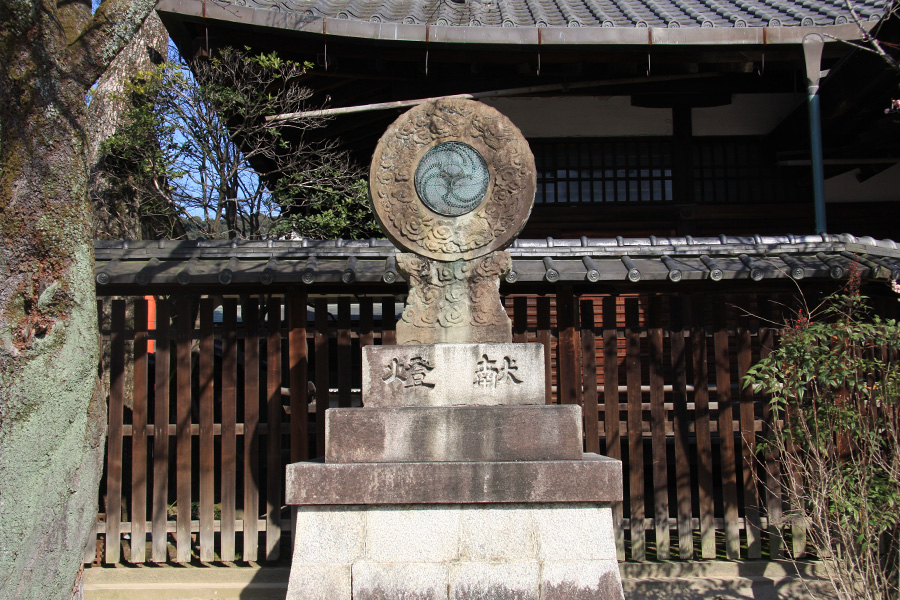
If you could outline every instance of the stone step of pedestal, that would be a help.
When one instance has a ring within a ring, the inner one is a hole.
[[[288,465],[286,471],[286,503],[292,505],[376,504],[413,504],[540,502],[614,502],[623,500],[621,461],[586,452],[581,460],[549,461],[485,462],[353,463],[326,463],[321,460],[300,462]]]
[[[617,562],[611,506],[598,503],[560,504],[517,504],[496,505],[310,506],[297,510],[295,546],[287,600],[378,600],[415,598],[441,600],[623,600],[622,586]]]
[[[428,345],[368,346],[363,348],[362,400],[365,407],[496,405],[545,405],[545,370],[543,345],[534,343],[496,344],[438,344]]]
[[[402,407],[398,408],[333,408],[326,411],[326,462],[345,463],[412,462],[579,460],[583,453],[581,408],[576,405],[519,406]]]

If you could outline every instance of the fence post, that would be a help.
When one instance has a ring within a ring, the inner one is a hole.
[[[581,383],[580,370],[578,366],[578,347],[576,327],[577,317],[577,308],[574,292],[571,285],[560,285],[557,289],[558,366],[557,373],[557,381],[558,399],[561,404],[573,404],[578,403],[581,392]]]

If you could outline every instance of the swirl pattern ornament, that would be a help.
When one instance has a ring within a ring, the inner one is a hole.
[[[389,127],[377,145],[370,168],[370,195],[376,217],[388,238],[401,249],[443,262],[474,259],[509,246],[524,226],[533,206],[536,181],[534,158],[523,135],[507,118],[491,107],[471,100],[447,98],[427,102],[412,108],[401,116]],[[447,157],[463,168],[447,170],[434,181],[429,156]],[[484,174],[480,170],[476,156],[483,161]],[[470,178],[464,189],[459,185],[465,177]],[[454,193],[444,195],[448,188]]]
[[[439,214],[447,216],[456,216],[467,213],[477,207],[484,198],[490,179],[487,166],[479,153],[473,147],[457,142],[445,142],[431,148],[424,156],[416,168],[414,183],[418,195],[428,208]]]

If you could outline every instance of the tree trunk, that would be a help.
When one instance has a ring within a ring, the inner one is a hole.
[[[60,599],[73,597],[86,544],[95,522],[105,434],[105,402],[97,384],[98,338],[92,263],[91,211],[88,202],[85,123],[87,90],[152,9],[152,0],[106,0],[92,16],[89,3],[46,0],[3,0],[0,4],[0,222],[0,599]]]
[[[102,142],[112,136],[122,124],[129,106],[130,99],[126,97],[126,86],[138,72],[151,70],[166,59],[168,35],[160,19],[155,13],[151,13],[131,41],[116,58],[94,87],[88,111],[88,121],[91,125],[89,134],[88,163],[90,170],[90,188],[94,217],[94,238],[99,239],[142,239],[149,237],[142,219],[142,213],[137,194],[113,185],[110,181],[100,150]]]

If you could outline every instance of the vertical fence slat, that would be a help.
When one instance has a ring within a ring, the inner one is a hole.
[[[125,300],[113,300],[111,304],[110,363],[110,386],[108,412],[107,458],[106,541],[105,563],[116,564],[120,559],[120,529],[122,504],[123,436],[123,421],[125,382]]]
[[[603,297],[603,351],[604,399],[605,409],[604,413],[605,451],[607,456],[618,460],[622,458],[620,434],[620,417],[618,383],[618,343],[616,301],[614,296]],[[612,506],[613,519],[618,560],[625,561],[623,517],[623,502],[614,502]]]
[[[727,557],[739,559],[741,539],[746,536],[748,559],[762,557],[761,514],[769,516],[767,535],[772,559],[783,555],[779,526],[784,505],[775,488],[780,474],[772,456],[762,456],[767,468],[765,485],[758,486],[752,471],[763,468],[754,455],[756,418],[763,420],[763,433],[771,427],[771,412],[764,402],[760,418],[755,413],[756,394],[741,383],[755,357],[757,334],[762,359],[774,344],[774,329],[739,319],[734,340],[729,339],[724,299],[714,299],[709,311],[700,295],[668,297],[670,343],[663,344],[662,299],[649,297],[645,346],[640,318],[641,300],[630,298],[625,301],[625,345],[620,351],[616,297],[603,297],[602,370],[604,399],[597,398],[599,301],[577,298],[570,287],[556,296],[558,343],[553,342],[553,297],[536,298],[537,338],[547,349],[547,400],[577,401],[580,393],[584,409],[585,450],[591,452],[603,451],[599,421],[602,401],[605,454],[621,459],[621,430],[628,434],[631,559],[646,558],[646,495],[652,492],[657,559],[668,559],[669,470],[677,487],[672,491],[681,559],[694,558],[692,517],[700,516],[700,557],[716,557],[715,493],[722,491]],[[219,492],[222,505],[220,559],[231,562],[236,556],[237,430],[239,346],[236,299],[223,301],[222,365],[221,490],[215,489],[214,395],[215,351],[211,299],[201,299],[198,364],[199,396],[192,399],[192,340],[197,297],[181,297],[174,303],[158,300],[155,350],[154,409],[149,416],[147,303],[135,301],[134,404],[131,420],[131,448],[124,448],[126,341],[126,301],[113,300],[110,342],[110,433],[107,458],[106,563],[122,560],[123,478],[130,484],[131,551],[125,557],[136,563],[147,560],[146,521],[151,511],[152,531],[151,561],[168,560],[169,410],[175,405],[176,549],[176,562],[190,562],[194,542],[191,537],[191,471],[199,471],[200,560],[216,559],[213,508]],[[259,468],[259,342],[257,300],[251,298],[245,308],[244,376],[244,560],[258,560]],[[266,559],[275,559],[281,541],[282,469],[287,453],[281,454],[281,302],[268,302],[267,428]],[[290,460],[306,459],[308,412],[306,386],[308,363],[306,294],[287,295],[290,302],[286,367],[290,368],[291,412]],[[351,340],[350,298],[337,299],[336,347],[339,405],[350,405],[353,368],[357,368],[362,347],[375,341],[373,300],[360,299],[358,346]],[[318,439],[324,453],[324,411],[329,407],[330,362],[328,298],[316,300],[315,342]],[[514,340],[528,340],[528,296],[511,298]],[[394,298],[382,298],[381,344],[394,344]],[[688,393],[694,401],[698,490],[691,489],[691,417]],[[709,380],[715,376],[719,439],[710,432]],[[191,426],[193,400],[199,410],[199,465],[193,465]],[[618,554],[624,559],[623,507],[619,502],[613,509]],[[713,441],[719,445],[722,481],[713,485]],[[642,410],[643,365],[649,376],[649,420]],[[672,440],[665,438],[668,418],[665,406],[669,382],[672,390]],[[178,322],[175,361],[171,361],[170,318],[174,312]],[[625,358],[627,404],[621,405],[619,361]],[[793,528],[794,552],[805,551],[805,531]],[[147,469],[147,435],[153,435],[152,478]],[[707,313],[714,315],[711,343],[704,323]],[[674,443],[674,464],[665,449],[667,440]],[[131,465],[123,465],[123,454],[131,451]],[[699,515],[692,514],[692,502],[699,499]],[[650,426],[646,450],[642,429]],[[693,374],[693,392],[689,392],[687,377]],[[620,419],[627,405],[627,419],[624,429]],[[653,453],[644,466],[643,452]],[[690,327],[690,349],[684,338]],[[762,302],[756,311],[765,318]]]
[[[649,384],[650,382],[652,474],[654,493],[654,518],[657,560],[669,560],[669,532],[668,471],[666,445],[666,413],[664,405],[663,342],[663,333],[661,325],[661,297],[655,296],[649,299],[649,325],[648,329],[649,347]]]
[[[137,298],[134,302],[134,325],[135,335],[134,348],[132,434],[132,477],[131,528],[131,563],[143,563],[146,559],[146,530],[147,470],[147,383],[148,358],[147,353],[148,336],[147,329],[147,300]]]
[[[393,296],[388,296],[383,299],[382,304],[382,345],[396,345],[396,327],[395,304],[395,300]]]
[[[361,366],[361,352],[363,347],[374,344],[374,306],[373,299],[369,297],[359,299],[359,347],[357,355],[357,363]]]
[[[528,318],[528,298],[523,296],[513,298],[513,342],[518,343],[525,343],[527,340]]]
[[[338,407],[351,407],[351,394],[353,366],[351,342],[351,327],[350,298],[342,297],[338,301],[337,345],[338,377]]]
[[[679,557],[684,560],[690,560],[694,557],[692,515],[691,474],[689,451],[689,422],[687,402],[686,375],[687,359],[685,349],[684,304],[681,297],[673,295],[670,299],[669,309],[670,313],[670,342],[673,385],[673,428],[675,452],[675,471],[678,533],[679,541]]]
[[[222,561],[229,562],[235,560],[235,544],[236,472],[236,373],[237,366],[236,317],[237,300],[233,298],[225,298],[223,304],[221,411],[221,480],[220,555]]]
[[[552,388],[552,366],[551,327],[551,309],[550,298],[546,297],[538,297],[536,306],[537,310],[537,326],[538,330],[537,334],[538,342],[544,345],[545,365],[545,399],[546,403],[550,404],[554,403]]]
[[[319,298],[315,304],[315,373],[316,395],[316,436],[317,456],[325,456],[325,413],[329,406],[330,401],[329,384],[330,386],[329,369],[328,309],[327,299]]]
[[[214,357],[213,320],[213,301],[209,298],[202,298],[200,302],[199,319],[199,353],[198,360],[199,382],[199,514],[200,525],[199,540],[200,560],[206,563],[215,559],[213,514],[214,508],[214,470],[215,466],[213,426],[214,414]]]
[[[290,404],[291,408],[290,425],[290,461],[296,462],[308,459],[308,400],[307,396],[308,380],[308,352],[306,332],[307,324],[307,295],[305,291],[290,295],[289,320]]]
[[[730,353],[726,317],[727,308],[723,299],[717,299],[714,309],[714,354],[715,358],[718,411],[718,428],[720,449],[726,544],[726,555],[728,559],[735,560],[740,558],[740,540],[736,469],[736,456],[733,424],[734,416],[731,388]]]
[[[767,534],[769,545],[769,555],[774,560],[784,559],[784,551],[781,524],[783,516],[783,506],[780,488],[781,484],[781,478],[780,467],[772,451],[768,451],[764,454],[765,478],[766,514],[768,519]],[[758,309],[762,322],[768,324],[760,327],[759,336],[759,356],[760,360],[767,358],[774,348],[775,340],[774,330],[768,323],[772,323],[771,308],[771,301],[767,300],[758,303]],[[774,416],[767,398],[763,398],[762,405],[763,436],[767,435],[774,429]]]
[[[562,285],[557,288],[558,365],[557,374],[557,388],[559,402],[563,404],[573,404],[577,402],[581,391],[580,370],[578,366],[578,346],[576,330],[576,299],[571,285]]]
[[[691,342],[692,352],[695,413],[695,427],[697,450],[698,485],[701,539],[701,559],[713,559],[716,555],[716,550],[712,469],[712,452],[708,388],[707,343],[704,316],[703,296],[698,294],[691,297]]]
[[[268,333],[266,346],[267,350],[267,484],[266,498],[267,502],[266,523],[266,559],[277,560],[280,554],[282,493],[283,489],[283,476],[281,460],[281,415],[283,411],[281,397],[281,302],[279,298],[269,297],[267,304]]]
[[[176,349],[176,377],[177,381],[176,412],[176,478],[177,500],[176,535],[176,562],[187,563],[191,558],[191,496],[192,478],[191,396],[191,349],[193,322],[191,298],[187,296],[180,296],[177,301],[178,331]]]
[[[243,537],[243,561],[255,562],[258,558],[259,471],[259,442],[258,438],[259,408],[259,362],[258,299],[250,298],[243,304],[242,317],[245,330],[244,353],[244,426],[243,430],[244,464]]]
[[[288,295],[289,321],[288,343],[290,402],[289,436],[290,452],[289,458],[291,463],[308,460],[308,350],[306,334],[307,322],[307,295],[305,290]],[[291,548],[296,535],[296,522],[298,506],[291,506]]]
[[[596,345],[594,304],[592,300],[585,299],[580,302],[582,372],[583,390],[583,403],[585,451],[592,453],[600,453],[599,438],[599,415],[596,362]]]
[[[100,536],[99,531],[100,515],[98,514],[94,522],[93,530],[90,536],[90,541],[86,545],[83,560],[83,564],[99,564],[103,545],[103,540]],[[98,320],[97,343],[101,353],[101,357],[106,355],[109,351],[109,345],[103,340],[103,330],[109,328],[109,316],[104,307],[107,304],[101,296],[96,299],[96,305]],[[97,374],[105,381],[106,375],[104,368],[105,363],[102,357]],[[102,499],[104,490],[100,489],[98,492]],[[108,467],[104,463],[104,470]],[[107,419],[108,417],[108,407],[107,409]],[[108,457],[104,456],[104,461]]]
[[[761,529],[759,507],[755,473],[756,464],[755,453],[756,442],[755,433],[755,422],[753,390],[750,386],[744,387],[744,378],[752,365],[751,332],[745,315],[739,319],[737,331],[737,356],[740,426],[741,435],[742,477],[745,514],[745,534],[747,541],[747,559],[758,559],[762,556],[760,533]],[[748,312],[749,306],[743,304],[744,312]]]
[[[645,508],[645,496],[643,464],[643,453],[641,371],[640,335],[639,326],[639,306],[637,298],[629,298],[625,300],[626,320],[626,333],[627,412],[628,416],[627,422],[630,504],[630,532],[632,560],[643,562],[646,558],[646,547],[644,526]]]
[[[168,561],[167,531],[168,509],[169,459],[170,347],[170,304],[168,300],[157,297],[156,303],[154,414],[153,491],[152,544],[152,560],[159,563]]]

